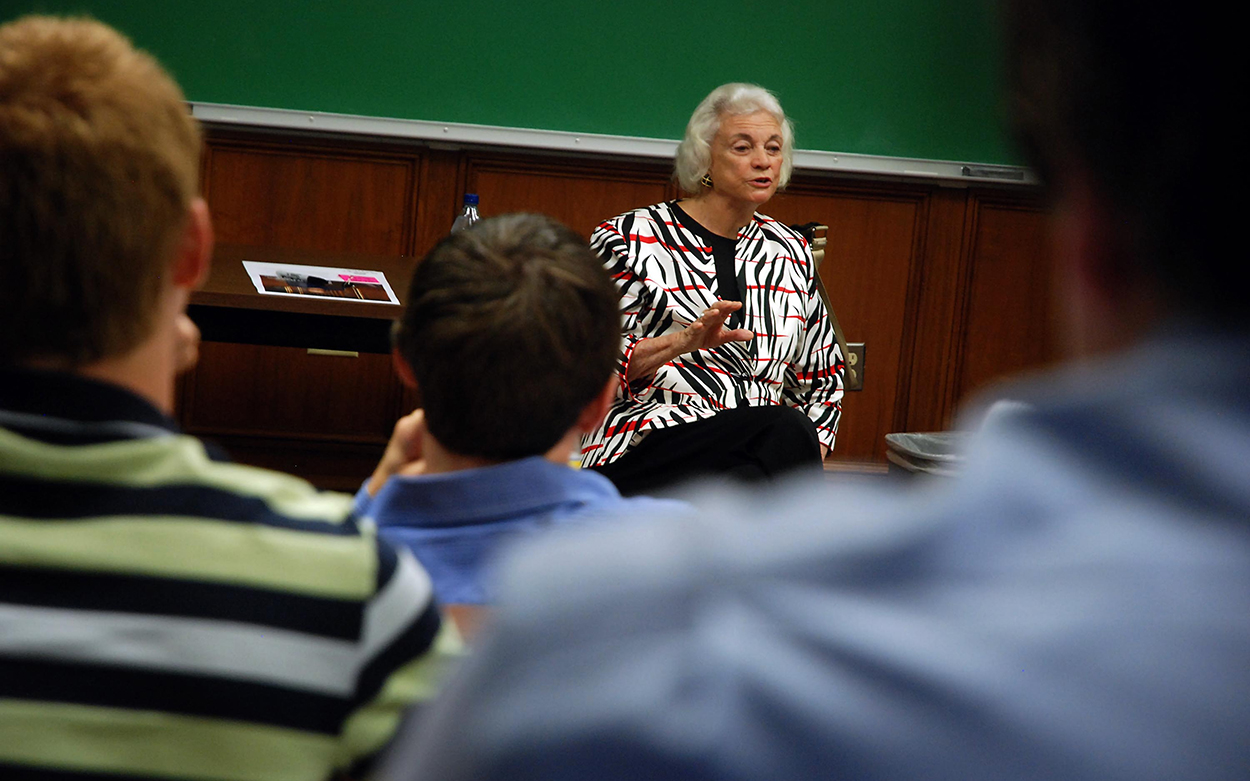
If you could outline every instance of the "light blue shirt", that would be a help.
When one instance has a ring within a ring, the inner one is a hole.
[[[372,500],[363,486],[356,496],[357,515],[374,520],[383,539],[411,549],[430,574],[438,600],[444,604],[489,604],[493,602],[492,563],[501,549],[517,539],[536,535],[552,527],[594,524],[629,513],[669,517],[687,512],[691,508],[683,502],[642,497],[623,498],[612,483],[597,472],[572,468],[536,456],[492,466],[416,477],[392,476]]]
[[[1250,778],[1250,338],[1178,328],[1102,365],[1004,394],[1022,403],[1000,407],[971,434],[957,477],[908,480],[906,490],[874,489],[831,481],[783,486],[773,493],[719,493],[698,499],[697,518],[555,537],[516,556],[506,569],[505,610],[433,713],[404,735],[382,778],[497,779],[1056,779],[1081,781]]]

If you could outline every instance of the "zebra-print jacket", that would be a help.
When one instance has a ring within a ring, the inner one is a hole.
[[[629,360],[638,341],[680,330],[697,319],[708,306],[720,298],[712,249],[688,216],[679,217],[669,202],[624,213],[599,225],[590,244],[601,257],[621,292],[623,334],[617,397],[600,428],[582,439],[582,465],[595,466],[616,460],[649,431],[713,416],[720,410],[750,405],[788,404],[806,413],[815,424],[821,441],[832,449],[841,412],[845,366],[816,284],[810,247],[802,236],[785,225],[759,213],[738,235],[734,268],[744,299],[745,327],[756,334],[753,340],[686,354],[662,366],[652,378],[631,384],[626,381]]]

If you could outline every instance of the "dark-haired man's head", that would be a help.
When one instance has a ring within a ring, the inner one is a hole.
[[[422,394],[426,428],[443,447],[459,455],[500,462],[546,453],[572,430],[597,426],[609,401],[620,342],[619,293],[585,240],[558,222],[538,214],[510,214],[484,220],[443,240],[417,265],[396,337],[397,355],[409,368]]]
[[[0,365],[39,363],[75,369],[127,355],[167,325],[162,318],[178,304],[164,301],[172,283],[180,286],[203,271],[179,266],[179,255],[188,250],[188,227],[204,251],[211,246],[206,209],[197,197],[201,135],[178,86],[154,60],[108,26],[93,20],[28,17],[0,26],[0,278]]]
[[[1151,288],[1156,309],[1199,316],[1227,326],[1244,327],[1250,323],[1250,309],[1242,301],[1248,277],[1244,262],[1229,262],[1230,248],[1240,246],[1230,198],[1219,196],[1235,157],[1242,155],[1243,133],[1235,111],[1245,87],[1244,69],[1224,7],[1205,0],[1168,9],[1126,0],[1008,0],[1004,7],[1010,111],[1024,150],[1055,194],[1062,225],[1083,227],[1060,236],[1060,248],[1072,257],[1083,252],[1100,260],[1084,270],[1087,297],[1138,287],[1139,293]]]

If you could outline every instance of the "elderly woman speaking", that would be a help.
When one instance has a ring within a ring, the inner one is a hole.
[[[713,91],[696,107],[677,152],[674,178],[690,197],[635,210],[601,223],[590,240],[620,289],[624,331],[617,395],[601,427],[583,440],[583,464],[604,473],[625,494],[662,491],[666,486],[700,474],[719,473],[745,479],[769,478],[803,467],[818,468],[834,441],[842,404],[844,363],[818,289],[810,247],[800,233],[756,211],[788,182],[792,166],[793,130],[775,96],[759,86],[727,83]]]

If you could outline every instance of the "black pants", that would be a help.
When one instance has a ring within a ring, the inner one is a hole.
[[[820,443],[813,422],[796,409],[786,406],[736,408],[721,412],[713,417],[650,432],[639,444],[611,463],[593,468],[611,480],[623,495],[662,495],[677,484],[701,477],[718,475],[749,482],[761,481],[802,470],[817,472],[821,469]]]

